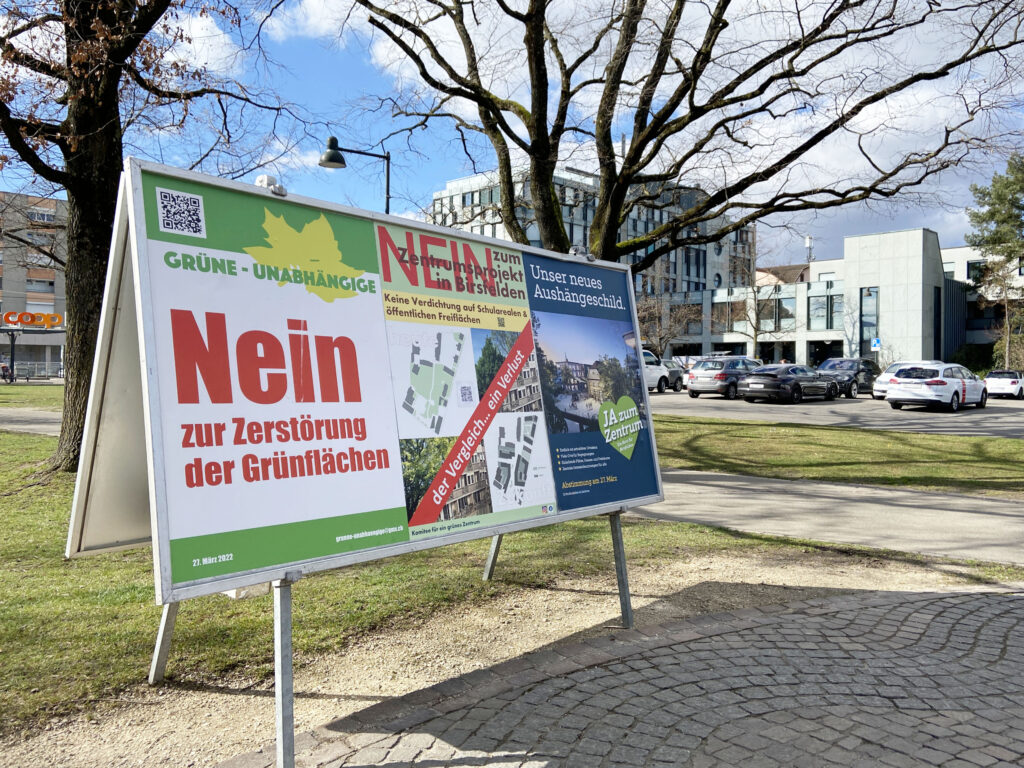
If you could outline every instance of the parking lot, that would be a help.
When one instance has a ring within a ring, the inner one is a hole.
[[[653,413],[712,418],[767,421],[817,425],[994,437],[1024,438],[1024,401],[991,398],[986,409],[967,407],[955,413],[914,407],[894,411],[884,400],[872,400],[867,394],[851,400],[844,397],[833,401],[806,400],[796,405],[767,402],[748,403],[739,398],[729,401],[718,395],[702,394],[698,399],[690,398],[686,392],[669,392],[661,394],[654,392],[649,395]]]

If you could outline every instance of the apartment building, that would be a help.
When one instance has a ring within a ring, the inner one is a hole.
[[[663,295],[747,285],[756,259],[756,230],[748,226],[711,244],[679,247],[661,257],[655,265],[636,277],[636,294]],[[488,172],[448,181],[444,190],[434,193],[428,219],[432,223],[502,240],[512,240],[499,215],[500,189],[496,172]],[[586,250],[596,206],[598,188],[596,175],[576,169],[565,168],[556,173],[555,184],[569,241],[574,246]],[[679,211],[689,208],[699,196],[707,194],[698,188],[678,186],[666,191],[656,205],[636,205],[621,228],[618,239],[623,240],[651,232]],[[541,247],[539,231],[532,217],[527,171],[518,171],[515,182],[518,213],[531,245]],[[638,252],[624,258],[625,263],[637,263],[645,254]],[[703,234],[716,229],[713,225],[701,224],[693,232]]]
[[[0,335],[0,362],[9,366],[13,355],[15,372],[20,376],[55,376],[61,373],[65,335],[62,330],[66,307],[64,274],[55,258],[62,262],[66,255],[65,229],[67,218],[66,201],[0,192]],[[24,322],[27,315],[48,317],[50,326]]]

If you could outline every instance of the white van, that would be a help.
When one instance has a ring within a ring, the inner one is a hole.
[[[648,390],[656,390],[660,393],[665,392],[669,386],[670,374],[661,361],[654,353],[648,350],[643,350],[644,368],[644,379]]]

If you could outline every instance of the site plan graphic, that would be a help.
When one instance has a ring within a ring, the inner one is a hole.
[[[473,371],[469,332],[459,328],[405,323],[394,323],[388,329],[389,351],[392,365],[394,394],[399,406],[398,418],[400,435],[404,438],[449,436],[458,434],[479,398]]]

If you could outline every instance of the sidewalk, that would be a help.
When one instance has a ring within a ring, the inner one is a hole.
[[[900,488],[760,478],[750,476],[679,470],[662,470],[665,502],[635,509],[630,512],[654,518],[686,521],[750,532],[965,559],[1024,564],[1024,505],[1019,501],[954,494],[924,492]]]
[[[41,434],[56,436],[60,435],[61,416],[59,412],[48,411],[25,408],[3,407],[0,410],[0,430]]]
[[[1024,620],[1024,592],[993,589],[936,594],[872,592],[710,616],[589,640],[576,645],[540,651],[380,704],[296,737],[297,766],[421,766],[434,768],[476,766],[613,768],[631,766],[744,766],[1019,766],[1024,749],[1024,650],[1018,631]],[[222,763],[220,768],[268,768],[274,764],[274,744]]]

